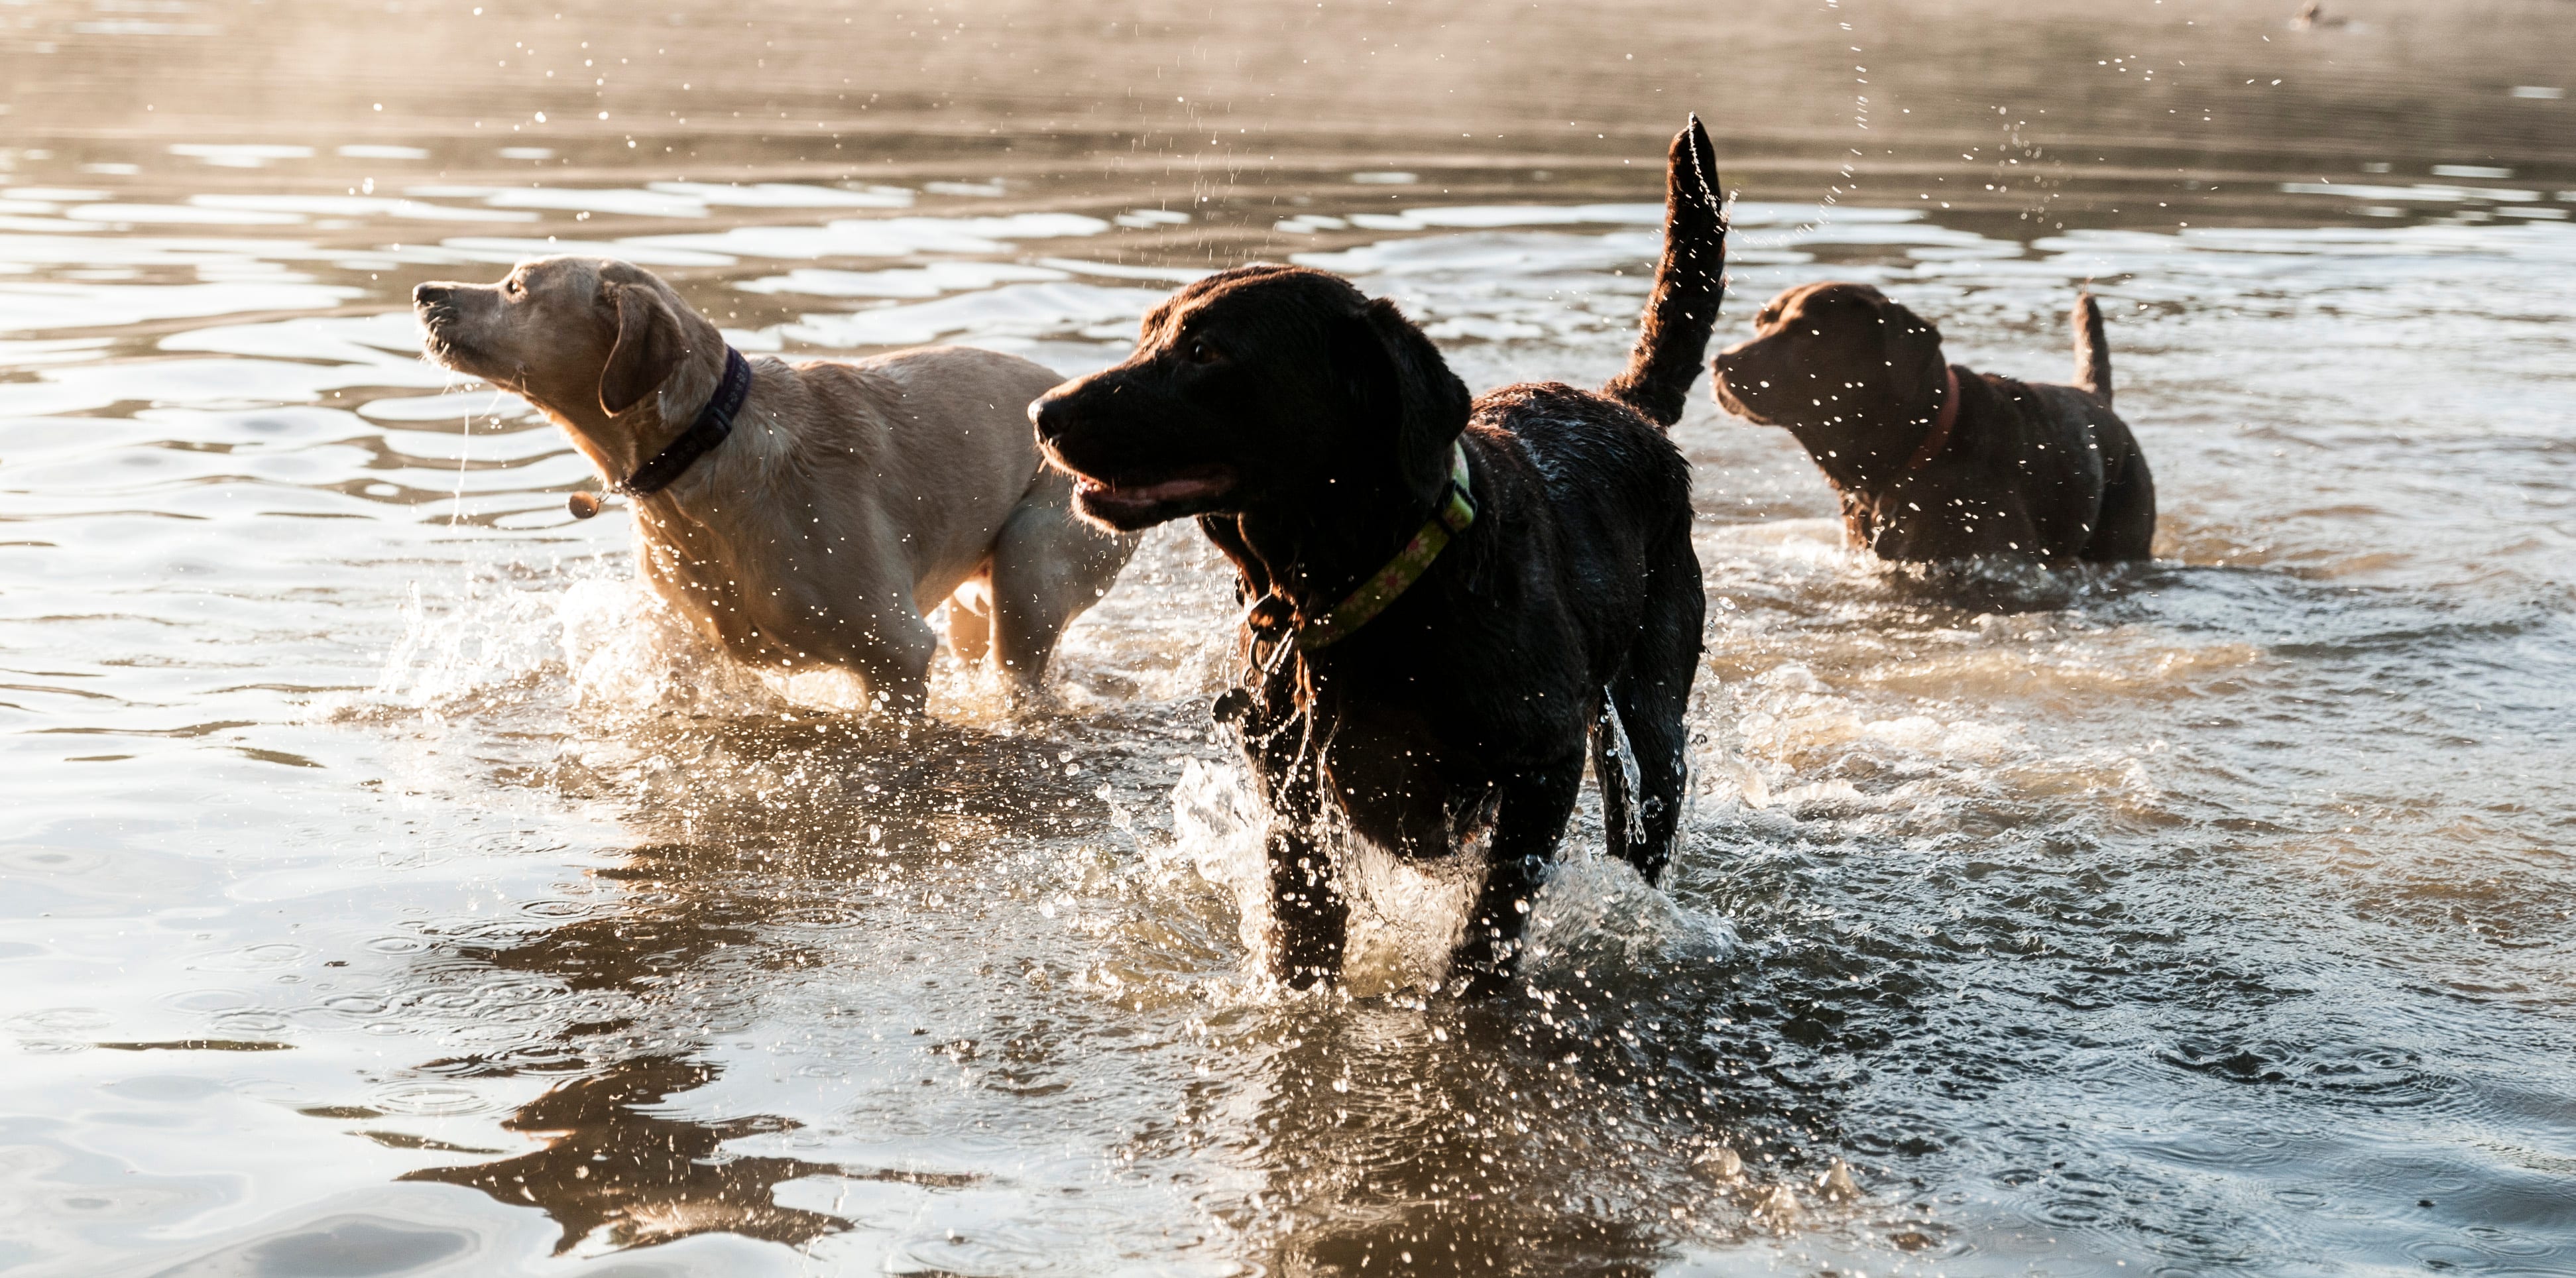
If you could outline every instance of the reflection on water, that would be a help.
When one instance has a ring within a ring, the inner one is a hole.
[[[534,1204],[561,1226],[558,1255],[586,1243],[612,1249],[661,1244],[704,1232],[723,1231],[795,1246],[847,1227],[848,1222],[824,1213],[781,1207],[772,1200],[775,1185],[817,1174],[842,1174],[839,1168],[787,1158],[715,1155],[727,1140],[795,1128],[791,1120],[765,1116],[709,1123],[659,1117],[647,1111],[673,1094],[692,1090],[713,1079],[714,1066],[663,1057],[624,1062],[560,1085],[500,1123],[505,1130],[530,1133],[548,1142],[541,1151],[469,1166],[429,1168],[402,1174],[402,1180],[444,1183],[480,1190],[505,1204]]]
[[[0,1268],[39,1274],[1485,1273],[2565,1271],[2576,1253],[2568,830],[2576,815],[2576,451],[2565,4],[2341,5],[2304,30],[2285,6],[1780,0],[1730,6],[925,6],[892,15],[794,3],[464,11],[201,0],[121,7],[44,1],[0,9],[0,811]],[[1284,998],[1246,964],[1258,810],[1208,718],[1233,614],[1222,564],[1185,529],[1160,533],[1064,645],[1052,706],[1015,714],[979,675],[943,666],[927,726],[872,724],[837,679],[763,680],[704,648],[632,584],[620,514],[573,523],[562,498],[598,481],[526,404],[423,364],[403,300],[411,285],[554,251],[607,251],[662,270],[741,347],[813,356],[960,339],[1083,370],[1116,357],[1148,302],[1215,265],[1282,257],[1349,273],[1422,319],[1470,382],[1600,378],[1621,361],[1656,248],[1653,156],[1691,108],[1715,124],[1735,202],[1733,309],[1812,278],[1866,279],[1937,319],[1960,361],[2032,377],[2064,374],[2064,306],[2087,283],[2105,301],[2124,408],[2158,467],[2164,560],[2115,570],[1976,576],[1884,570],[1841,549],[1827,491],[1786,437],[1694,409],[1676,433],[1694,462],[1711,617],[1687,844],[1661,892],[1600,860],[1597,808],[1538,904],[1527,988],[1473,1007],[1428,992],[1427,964],[1462,895],[1454,867],[1365,866],[1348,990]]]

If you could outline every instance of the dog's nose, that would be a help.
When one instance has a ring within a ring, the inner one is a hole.
[[[1068,383],[1040,396],[1028,406],[1028,415],[1040,440],[1049,441],[1060,437],[1073,423],[1074,412],[1071,406],[1072,392],[1078,387],[1079,383]]]
[[[453,294],[453,285],[431,283],[424,283],[417,286],[413,292],[413,298],[416,306],[426,306],[441,303],[450,299]]]

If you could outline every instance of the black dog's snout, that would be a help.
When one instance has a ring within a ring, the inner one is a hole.
[[[417,286],[413,292],[413,299],[416,306],[431,306],[443,304],[452,299],[454,290],[452,285],[425,283]]]
[[[1058,440],[1076,424],[1078,411],[1075,401],[1087,383],[1076,382],[1060,386],[1039,397],[1029,405],[1028,413],[1039,439],[1046,442]]]

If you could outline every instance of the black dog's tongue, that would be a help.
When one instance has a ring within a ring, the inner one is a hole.
[[[1190,499],[1222,492],[1226,486],[1228,477],[1222,474],[1198,471],[1147,484],[1123,485],[1091,480],[1082,487],[1085,492],[1132,504],[1143,504]]]

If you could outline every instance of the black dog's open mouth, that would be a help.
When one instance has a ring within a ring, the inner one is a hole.
[[[1112,481],[1074,472],[1076,501],[1083,515],[1121,529],[1134,529],[1209,509],[1235,489],[1236,474],[1232,467],[1215,464],[1185,468],[1150,480]]]

